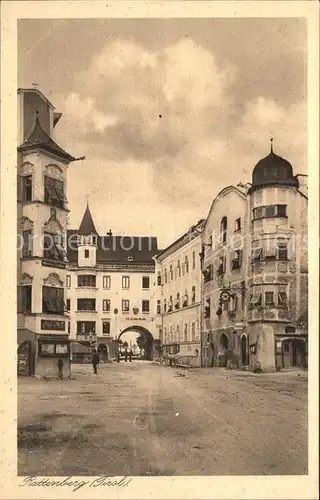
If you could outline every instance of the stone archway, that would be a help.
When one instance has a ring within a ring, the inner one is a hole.
[[[153,360],[154,350],[154,344],[155,344],[153,336],[149,330],[144,327],[136,325],[131,326],[127,327],[122,331],[121,331],[117,339],[118,343],[121,338],[122,335],[128,332],[133,332],[138,334],[143,339],[141,345],[145,346],[144,347],[144,354],[142,359],[151,360]]]

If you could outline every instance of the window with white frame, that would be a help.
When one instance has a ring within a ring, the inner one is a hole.
[[[195,324],[196,323],[192,322],[191,330],[192,334],[192,341],[195,341],[195,334],[196,336],[195,329]]]
[[[66,278],[66,287],[69,288],[71,287],[71,275],[67,275]]]
[[[128,276],[122,276],[122,288],[125,289],[129,289],[130,287],[130,277]]]
[[[122,312],[124,313],[128,313],[130,309],[130,304],[129,300],[124,299],[123,301],[122,299]]]
[[[192,292],[191,294],[192,304],[195,304],[196,300],[196,287],[194,286],[192,286]]]
[[[251,254],[251,258],[252,262],[262,261],[261,260],[263,259],[263,255],[262,248],[253,248]]]
[[[145,313],[149,313],[150,311],[150,301],[148,300],[142,300],[142,312]]]
[[[266,307],[275,305],[274,298],[274,292],[272,291],[266,291],[265,294],[265,305]]]
[[[107,275],[104,275],[103,278],[103,288],[106,289],[110,289],[111,287],[111,276]]]
[[[194,270],[196,266],[196,255],[195,251],[193,251],[192,256],[192,269]]]
[[[142,279],[142,288],[145,289],[149,289],[150,287],[150,280],[149,276],[143,276]]]
[[[184,325],[184,342],[187,342],[188,340],[188,325],[186,322]]]
[[[103,312],[110,312],[111,308],[111,300],[109,299],[103,299],[102,304]]]
[[[235,250],[233,254],[232,265],[232,270],[236,270],[241,268],[242,255],[242,251],[240,250]]]
[[[259,219],[262,218],[285,217],[287,216],[287,206],[285,205],[267,205],[269,206],[265,206],[255,207],[253,210],[253,220]]]
[[[188,273],[189,269],[188,257],[186,254],[185,259],[185,272]]]
[[[170,273],[170,281],[174,280],[173,279],[173,265],[170,265],[169,271]]]
[[[260,307],[262,304],[262,293],[259,291],[255,291],[251,296],[250,298],[249,307],[251,309],[256,307]]]
[[[102,334],[105,335],[110,335],[111,329],[110,321],[103,321],[102,324]]]
[[[241,218],[237,218],[235,221],[235,232],[240,231],[241,229]]]

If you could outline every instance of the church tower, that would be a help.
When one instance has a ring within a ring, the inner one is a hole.
[[[78,267],[95,267],[96,263],[98,238],[98,234],[94,224],[88,203],[82,219],[78,232],[77,242],[78,244]]]

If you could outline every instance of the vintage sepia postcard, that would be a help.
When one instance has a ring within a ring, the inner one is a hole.
[[[317,2],[174,2],[2,1],[1,170],[1,310],[3,315],[1,377],[1,467],[0,496],[4,499],[76,498],[163,499],[316,499],[318,490],[319,212],[319,7]]]

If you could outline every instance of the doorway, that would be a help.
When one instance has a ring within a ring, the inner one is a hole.
[[[248,352],[247,339],[246,335],[242,335],[241,340],[241,361],[243,366],[247,366],[248,364]]]

